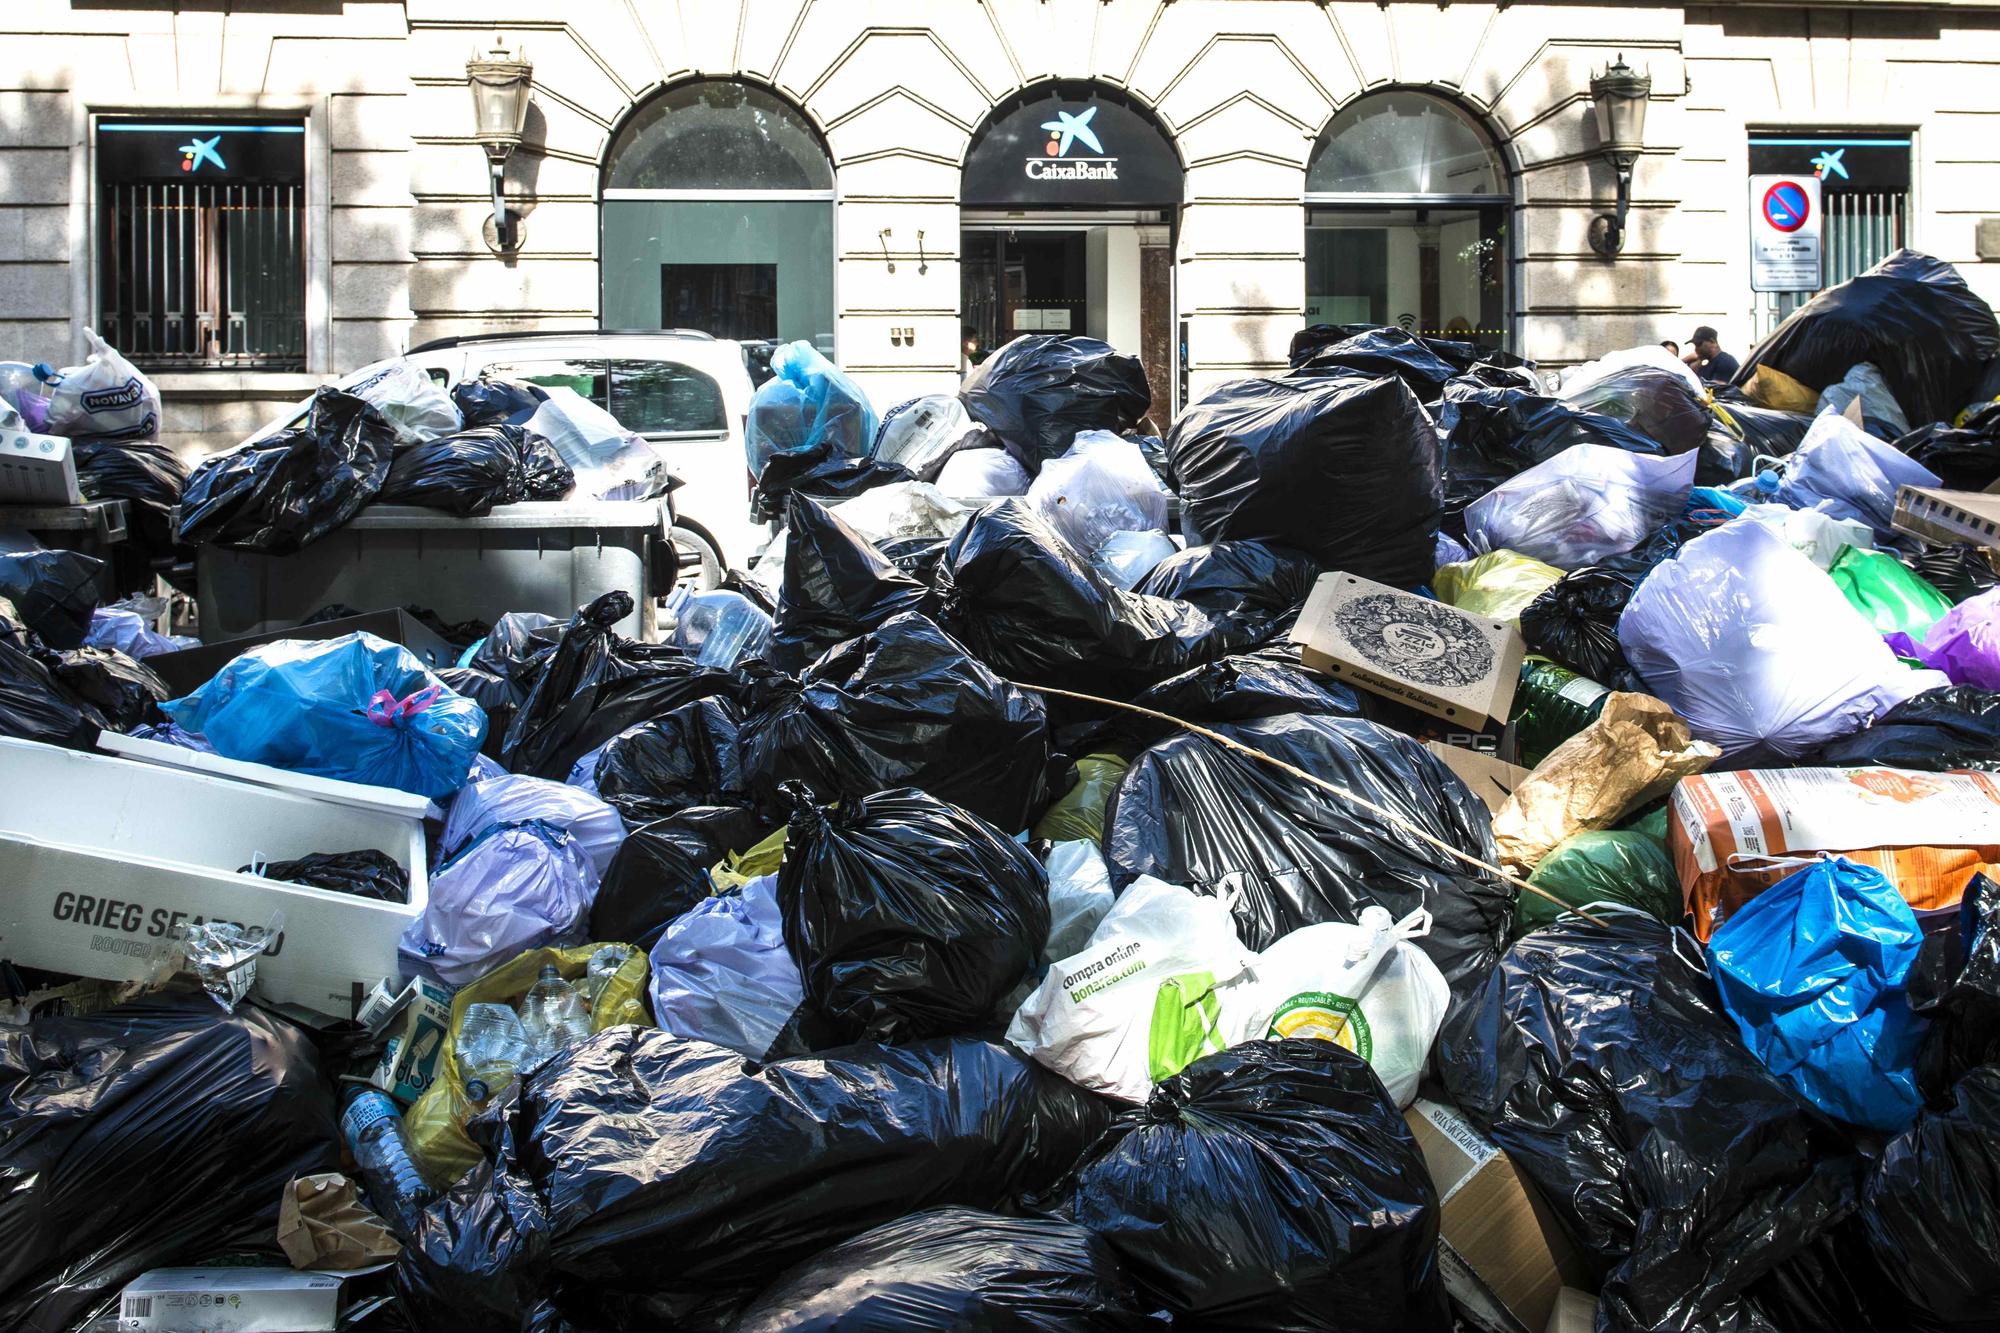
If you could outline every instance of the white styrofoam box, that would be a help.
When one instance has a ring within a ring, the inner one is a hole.
[[[223,920],[260,926],[281,909],[284,932],[257,965],[257,986],[265,997],[340,1017],[349,1015],[354,988],[398,975],[397,945],[406,926],[422,914],[428,899],[423,821],[415,815],[333,801],[206,773],[0,737],[0,956],[17,964],[113,980],[147,979],[171,951],[171,928],[182,920]],[[387,852],[409,871],[409,902],[396,905],[237,872],[250,863],[366,848]]]
[[[147,740],[105,730],[98,738],[98,749],[142,762],[192,770],[372,811],[416,819],[443,819],[443,811],[426,797],[396,789],[294,772],[260,763],[230,758],[161,741]]]
[[[0,503],[48,505],[80,504],[83,500],[76,475],[71,442],[67,437],[45,435],[14,428],[0,428]]]

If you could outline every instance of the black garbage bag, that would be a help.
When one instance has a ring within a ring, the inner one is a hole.
[[[877,548],[884,557],[899,570],[914,579],[927,583],[948,547],[948,538],[913,536],[887,540],[879,544]]]
[[[348,522],[361,508],[376,498],[390,472],[397,432],[388,420],[365,400],[330,387],[319,389],[304,424],[203,461],[190,476],[184,493],[175,540],[186,546],[212,543],[275,555],[292,554]]]
[[[1821,292],[1785,320],[1745,358],[1734,382],[1745,385],[1760,365],[1770,365],[1816,392],[1840,381],[1855,364],[1875,364],[1910,422],[1949,421],[1969,402],[1988,361],[2000,355],[2000,326],[1988,304],[1970,289],[1953,265],[1908,248],[1897,250],[1861,275]]]
[[[1674,455],[1703,446],[1715,418],[1704,395],[1684,375],[1662,367],[1640,364],[1616,370],[1563,397],[1577,411],[1610,417],[1625,422],[1659,445],[1662,451]]]
[[[1519,615],[1522,638],[1531,651],[1594,681],[1609,681],[1630,670],[1617,635],[1619,620],[1637,585],[1630,577],[1602,567],[1589,567],[1566,574],[1536,597]]]
[[[898,614],[922,609],[930,592],[925,584],[896,568],[876,548],[829,509],[799,495],[788,502],[783,577],[767,658],[782,670],[801,671],[828,648],[876,628]]]
[[[1003,1329],[1015,1333],[1115,1333],[1168,1327],[1164,1316],[1148,1315],[1107,1243],[1082,1226],[1057,1218],[1014,1218],[959,1206],[926,1210],[877,1227],[829,1249],[782,1274],[735,1317],[730,1333],[950,1333]]]
[[[1811,415],[1787,412],[1762,406],[1731,390],[1716,390],[1717,415],[1735,428],[1745,443],[1755,454],[1781,458],[1795,451],[1803,441],[1813,419]]]
[[[468,665],[516,680],[532,677],[531,663],[541,654],[553,648],[561,639],[565,623],[555,617],[536,612],[506,612],[499,617],[468,660]]]
[[[1513,909],[1513,891],[1502,881],[1458,861],[1369,811],[1196,734],[1172,737],[1141,754],[1126,773],[1109,812],[1103,853],[1118,887],[1143,873],[1214,896],[1230,898],[1240,937],[1258,951],[1301,926],[1328,921],[1357,922],[1364,907],[1380,904],[1399,920],[1421,906],[1433,914],[1431,933],[1415,942],[1438,964],[1457,999],[1476,990],[1500,955]],[[1454,847],[1490,863],[1495,859],[1488,808],[1422,743],[1366,719],[1290,714],[1215,728],[1228,736],[1334,783],[1389,810]]]
[[[1110,1243],[1141,1289],[1199,1328],[1340,1333],[1448,1333],[1454,1325],[1436,1259],[1440,1204],[1418,1148],[1400,1112],[1364,1059],[1332,1041],[1251,1041],[1202,1058],[1157,1086],[1146,1106],[1122,1113],[1078,1170],[1066,1213]]]
[[[366,848],[351,851],[309,854],[299,858],[242,866],[238,873],[256,874],[266,879],[307,885],[372,900],[401,904],[408,903],[408,872],[402,864],[378,849]]]
[[[1080,431],[1103,430],[1119,433],[1135,427],[1151,405],[1152,392],[1139,358],[1120,354],[1105,343],[1088,337],[1031,334],[1014,338],[968,372],[958,393],[970,417],[995,432],[1032,474],[1038,472],[1041,462],[1066,454]]]
[[[1924,691],[1893,706],[1863,730],[1827,742],[1811,762],[1815,766],[1879,765],[1920,770],[1980,769],[2000,772],[2000,694],[1969,686],[1947,686]]]
[[[190,473],[173,448],[164,444],[142,441],[76,440],[71,444],[80,491],[87,500],[125,499],[128,503],[128,541],[113,548],[112,558],[120,591],[133,591],[149,585],[153,561],[171,559],[175,552],[175,517]]]
[[[55,681],[67,694],[91,706],[111,730],[127,732],[143,724],[162,724],[167,720],[158,706],[176,696],[173,690],[156,672],[143,663],[117,650],[89,647],[55,653],[50,663]]]
[[[1922,425],[1895,441],[1895,447],[1939,476],[1944,488],[1983,491],[2000,479],[2000,402],[1976,411],[1963,426],[1954,428],[1938,422]]]
[[[100,732],[107,726],[106,719],[93,707],[63,688],[44,659],[55,656],[22,624],[11,602],[0,596],[0,736],[36,741],[86,751],[94,749]]]
[[[1205,610],[1226,615],[1256,612],[1283,615],[1301,608],[1321,570],[1313,556],[1279,545],[1246,540],[1217,542],[1186,548],[1160,562],[1131,590],[1140,594],[1190,602]]]
[[[1401,379],[1422,403],[1436,402],[1444,385],[1464,369],[1443,358],[1425,340],[1397,326],[1373,328],[1292,356],[1290,375],[1301,377],[1323,376],[1354,372],[1370,378],[1388,375]]]
[[[1475,373],[1484,370],[1511,374],[1534,363],[1504,350],[1468,340],[1418,337],[1411,335],[1432,355],[1448,363],[1459,374]],[[1371,333],[1388,331],[1405,332],[1398,326],[1378,326],[1367,323],[1309,325],[1293,335],[1288,346],[1288,363],[1295,368],[1312,359],[1322,348],[1363,337]]]
[[[514,1332],[537,1293],[549,1293],[583,1327],[677,1328],[740,1303],[788,1265],[915,1210],[953,1204],[989,1209],[1053,1185],[1109,1123],[1106,1104],[1004,1047],[966,1039],[939,1039],[902,1047],[856,1046],[760,1065],[720,1046],[630,1026],[608,1029],[530,1074],[497,1124],[475,1122],[470,1132],[498,1135],[494,1153],[426,1214],[422,1230],[398,1263],[397,1286],[422,1327]]]
[[[915,474],[899,464],[845,453],[830,435],[806,450],[774,453],[759,476],[752,498],[752,518],[761,523],[785,517],[792,494],[823,500],[849,499],[875,487],[915,479]]]
[[[1969,1072],[1985,1065],[2000,1065],[2000,885],[1983,874],[1974,874],[1965,889],[1955,919],[1944,928],[1927,930],[1906,986],[1911,1010],[1927,1019],[1915,1071],[1917,1086],[1933,1111],[1950,1107],[1953,1087]]]
[[[793,804],[786,850],[776,883],[787,949],[799,966],[807,997],[839,1039],[899,1042],[979,1031],[992,1027],[999,1005],[1039,957],[1050,930],[1047,874],[1038,860],[1004,831],[967,811],[909,787],[820,807],[804,784],[788,783],[784,792]]]
[[[445,667],[436,669],[434,673],[442,683],[455,692],[473,699],[487,716],[488,727],[480,752],[494,759],[499,759],[507,728],[527,692],[508,679],[474,667]]]
[[[1296,644],[1273,644],[1247,654],[1232,655],[1172,677],[1137,696],[1132,703],[1187,721],[1210,725],[1297,713],[1353,717],[1362,715],[1363,706],[1356,691],[1333,677],[1303,666]],[[1144,745],[1176,731],[1167,725],[1133,717],[1127,725],[1135,730],[1146,725]]]
[[[1474,378],[1462,378],[1447,385],[1436,411],[1437,430],[1443,435],[1443,504],[1446,514],[1455,515],[1502,482],[1581,443],[1590,443],[1653,456],[1666,452],[1658,442],[1616,417],[1584,411],[1563,400],[1529,389],[1493,386]]]
[[[528,383],[483,376],[461,381],[450,389],[451,399],[460,412],[465,428],[525,423],[547,398],[546,392],[537,386]]]
[[[105,566],[102,560],[80,552],[61,549],[34,549],[19,551],[0,551],[0,595],[12,603],[17,617],[48,647],[56,649],[80,648],[89,631]]]
[[[741,806],[697,806],[630,830],[604,873],[590,910],[589,939],[628,942],[648,952],[667,925],[713,892],[709,869],[730,852],[751,848],[770,831],[770,825],[758,812]]]
[[[1666,1332],[1815,1327],[1787,1317],[1782,1299],[1759,1282],[1832,1230],[1856,1205],[1863,1166],[1840,1130],[1807,1108],[1745,1047],[1694,947],[1683,934],[1647,916],[1612,914],[1601,927],[1568,917],[1525,936],[1509,951],[1477,1000],[1447,1017],[1436,1056],[1453,1103],[1503,1150],[1538,1189],[1601,1282],[1600,1327]]]
[[[1716,417],[1712,422],[1706,438],[1700,448],[1694,480],[1696,486],[1720,487],[1755,475],[1758,451],[1752,443],[1737,436]]]
[[[627,825],[635,827],[694,806],[749,804],[739,734],[743,721],[737,705],[729,698],[707,697],[679,706],[664,716],[632,726],[604,744],[593,775],[599,796],[618,810]]]
[[[9,1182],[0,1196],[0,1326],[23,1333],[55,1333],[81,1326],[98,1310],[114,1307],[123,1284],[155,1267],[199,1264],[234,1248],[275,1252],[276,1217],[283,1188],[293,1177],[341,1169],[333,1096],[302,1031],[251,1006],[227,1014],[204,992],[192,989],[153,996],[102,1012],[0,1029],[0,1177]]]
[[[1890,1142],[1866,1185],[1855,1226],[1863,1233],[1887,1288],[1873,1303],[1877,1327],[1921,1333],[1980,1333],[2000,1326],[2000,1218],[2000,1067],[1988,1065],[1971,1071],[1955,1086],[1945,1107],[1923,1111],[1912,1127]]]
[[[1947,544],[1925,547],[1914,566],[1915,572],[1956,604],[2000,585],[2000,577],[1986,552],[1969,544]]]
[[[743,723],[742,767],[754,796],[777,807],[782,783],[801,779],[826,800],[840,801],[895,787],[915,787],[1014,832],[1028,827],[1049,801],[1045,773],[1049,758],[1048,718],[1041,699],[1000,678],[924,616],[909,612],[831,650],[804,672],[795,688],[782,688]]]
[[[1222,385],[1183,411],[1165,437],[1187,520],[1208,540],[1252,539],[1289,545],[1332,568],[1401,588],[1414,588],[1430,578],[1442,496],[1438,434],[1416,396],[1395,376],[1333,375],[1242,380]]]
[[[934,575],[941,626],[1002,677],[1024,683],[1043,683],[1120,698],[1198,664],[1256,644],[1271,632],[1270,618],[1210,614],[1194,604],[1120,591],[1072,554],[1057,533],[1021,499],[1011,498],[983,508],[958,532]]]
[[[573,615],[554,650],[547,655],[529,693],[507,730],[500,760],[513,772],[563,781],[581,756],[637,722],[664,715],[687,701],[744,689],[745,675],[701,667],[677,647],[628,640],[611,628],[632,612],[632,596],[619,590],[602,595]]]
[[[483,516],[496,507],[526,500],[556,500],[566,497],[576,484],[574,474],[547,439],[519,425],[483,426],[399,447],[378,498],[381,503],[426,506],[464,517]]]

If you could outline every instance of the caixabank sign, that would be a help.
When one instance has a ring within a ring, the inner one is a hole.
[[[1045,85],[998,107],[971,144],[964,170],[961,201],[967,207],[1010,208],[1084,207],[1172,208],[1182,201],[1183,174],[1177,153],[1163,131],[1149,116],[1109,92],[1086,85]]]

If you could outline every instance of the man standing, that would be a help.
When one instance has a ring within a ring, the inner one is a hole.
[[[1701,326],[1695,330],[1690,340],[1692,350],[1681,359],[1693,369],[1701,380],[1710,383],[1728,383],[1740,369],[1738,359],[1722,350],[1719,343],[1717,330],[1711,326]]]

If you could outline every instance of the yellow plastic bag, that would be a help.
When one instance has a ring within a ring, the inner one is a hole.
[[[1431,585],[1440,599],[1476,617],[1515,621],[1523,609],[1564,574],[1561,569],[1518,553],[1502,549],[1483,554],[1470,561],[1449,563],[1436,570]]]
[[[578,981],[586,975],[589,959],[604,944],[592,943],[566,948],[541,948],[524,952],[456,993],[436,1079],[411,1107],[404,1120],[413,1159],[431,1185],[446,1189],[481,1160],[479,1150],[464,1133],[464,1124],[477,1108],[466,1095],[455,1052],[455,1037],[469,1004],[484,1002],[516,1005],[534,985],[544,965],[555,964],[565,980]],[[606,984],[592,1010],[592,1032],[620,1025],[653,1026],[643,999],[649,978],[649,956],[636,950]]]
[[[731,853],[709,871],[715,894],[738,888],[757,878],[777,873],[782,861],[788,830],[787,825],[781,827],[747,850],[740,853]]]
[[[1759,405],[1776,410],[1811,415],[1817,412],[1818,393],[1781,371],[1767,364],[1760,364],[1743,387],[1744,394]]]
[[[1106,807],[1129,767],[1129,761],[1116,754],[1098,753],[1080,757],[1073,766],[1077,778],[1068,792],[1046,810],[1032,830],[1031,837],[1056,841],[1087,839],[1101,843]]]

